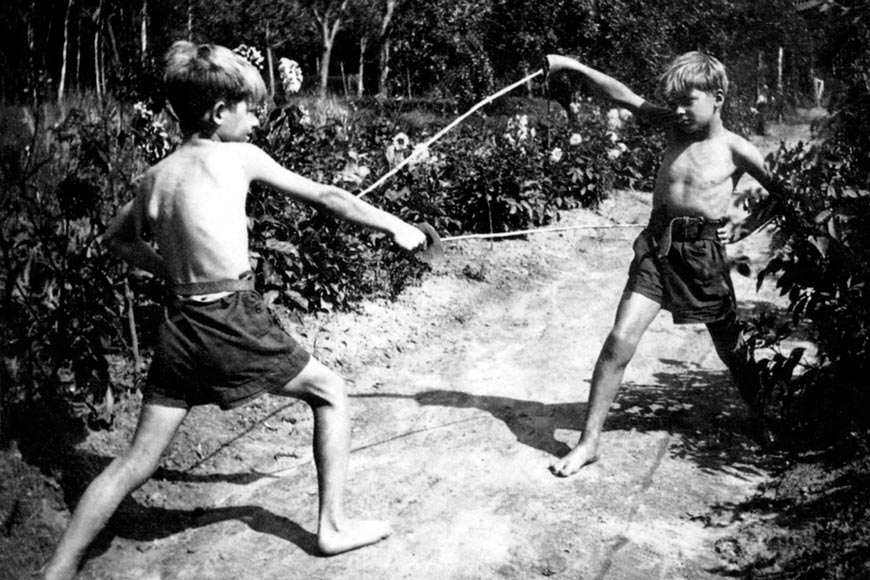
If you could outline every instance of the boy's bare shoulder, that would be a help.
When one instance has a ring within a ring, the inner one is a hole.
[[[727,142],[734,158],[738,165],[747,162],[755,164],[764,161],[761,153],[756,146],[747,139],[737,134],[730,131],[726,131]]]

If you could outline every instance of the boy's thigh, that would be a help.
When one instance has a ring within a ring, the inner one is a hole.
[[[612,332],[625,339],[638,341],[642,335],[660,311],[662,307],[659,302],[641,293],[630,291],[625,291],[622,296],[617,311]]]
[[[170,444],[178,428],[188,414],[188,409],[171,406],[145,403],[141,408],[138,423],[130,447],[129,453],[139,455],[144,459],[149,457],[158,458]]]

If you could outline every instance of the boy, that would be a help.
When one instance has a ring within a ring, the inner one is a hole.
[[[245,202],[250,182],[258,181],[297,200],[323,208],[343,219],[389,234],[396,245],[409,252],[424,246],[425,237],[419,229],[360,200],[342,189],[315,183],[282,167],[264,152],[246,141],[258,122],[253,108],[266,99],[265,85],[255,67],[225,47],[179,41],[168,50],[165,77],[168,99],[185,138],[179,148],[144,174],[134,199],[121,209],[104,236],[110,248],[131,264],[166,279],[171,289],[155,355],[148,376],[139,423],[129,448],[94,480],[83,495],[44,574],[46,579],[72,578],[88,546],[124,498],[144,483],[158,467],[159,460],[192,405],[214,403],[228,410],[266,393],[299,398],[309,403],[314,415],[314,457],[318,475],[319,509],[317,539],[320,552],[329,556],[383,540],[391,532],[388,522],[347,520],[341,506],[350,446],[350,425],[345,381],[309,355],[276,324],[253,285],[248,258],[248,238]],[[141,238],[145,229],[152,230],[159,253]]]
[[[607,98],[636,114],[639,118],[666,130],[668,142],[654,186],[650,223],[634,242],[635,256],[629,270],[629,278],[616,312],[614,325],[603,345],[594,370],[584,428],[579,443],[564,457],[549,466],[554,475],[567,477],[597,459],[600,433],[627,366],[643,333],[662,308],[671,311],[675,324],[706,323],[718,355],[723,360],[744,399],[756,413],[758,379],[736,315],[736,302],[723,243],[745,237],[766,219],[760,212],[752,214],[741,227],[727,219],[735,186],[744,172],[752,176],[769,192],[782,194],[765,169],[762,155],[751,143],[725,129],[720,116],[729,84],[725,69],[719,60],[699,52],[691,52],[676,58],[660,79],[660,88],[668,107],[653,106],[617,80],[566,56],[547,55],[547,72],[576,73]]]

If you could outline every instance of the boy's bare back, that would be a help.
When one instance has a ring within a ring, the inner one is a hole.
[[[243,162],[251,145],[232,143],[222,143],[198,139],[186,143],[175,152],[148,171],[141,182],[136,202],[141,208],[141,216],[153,232],[173,283],[184,283],[236,278],[250,268],[248,258],[248,236],[245,203],[250,180],[243,169]]]

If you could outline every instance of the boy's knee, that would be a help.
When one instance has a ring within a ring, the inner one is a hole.
[[[149,458],[145,458],[129,452],[117,458],[108,470],[119,480],[122,481],[124,486],[132,489],[136,489],[145,483],[156,471],[159,466],[159,458],[155,460]]]
[[[634,353],[638,343],[638,339],[632,335],[613,330],[608,336],[601,350],[600,359],[617,364],[627,365]]]
[[[324,404],[335,405],[343,402],[347,397],[347,385],[346,381],[333,371],[329,370],[324,367],[303,384],[304,399],[311,404],[317,406]]]

